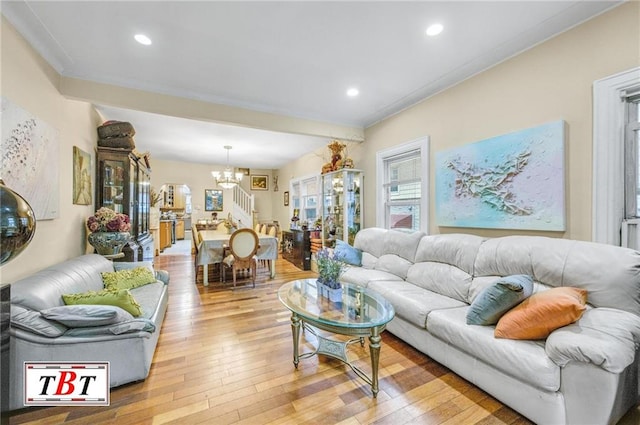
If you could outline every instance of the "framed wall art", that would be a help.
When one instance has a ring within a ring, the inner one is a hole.
[[[205,211],[223,211],[223,191],[215,189],[205,189]]]
[[[251,175],[250,180],[250,186],[251,190],[268,190],[268,176],[266,175]]]
[[[438,226],[557,231],[565,231],[565,122],[560,120],[436,153],[436,213]]]
[[[92,204],[92,191],[91,168],[91,157],[89,153],[85,152],[74,145],[73,150],[73,204],[82,205],[88,205]]]

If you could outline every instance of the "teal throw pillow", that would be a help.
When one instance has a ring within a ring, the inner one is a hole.
[[[342,261],[348,264],[355,266],[362,266],[362,251],[359,249],[351,246],[347,243],[343,241],[338,239],[334,250],[334,256],[337,256],[342,259]]]
[[[500,278],[490,286],[482,290],[474,300],[469,309],[466,316],[467,324],[476,325],[494,325],[508,311],[523,301],[531,295],[533,291],[533,280],[531,276],[525,275],[513,275]]]

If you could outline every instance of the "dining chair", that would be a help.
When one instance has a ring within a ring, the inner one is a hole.
[[[191,230],[192,236],[193,248],[192,250],[195,255],[194,256],[194,262],[196,274],[197,277],[198,266],[197,263],[199,248],[199,232],[195,224],[193,225],[192,226],[192,232]]]
[[[251,274],[253,286],[255,289],[255,283],[257,267],[257,258],[256,254],[259,248],[259,239],[257,234],[253,229],[247,228],[243,228],[235,231],[231,236],[228,248],[230,253],[223,261],[223,273],[226,274],[226,269],[231,268],[233,273],[233,286],[236,287],[236,274],[238,270],[248,269]],[[223,274],[223,280],[226,278]]]

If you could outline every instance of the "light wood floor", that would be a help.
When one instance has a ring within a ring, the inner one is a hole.
[[[372,399],[369,387],[340,361],[316,356],[301,361],[298,371],[293,368],[290,315],[277,299],[277,290],[283,282],[313,275],[301,271],[285,261],[278,259],[276,279],[269,279],[264,268],[258,275],[257,287],[232,290],[215,284],[207,288],[195,282],[192,257],[164,255],[156,258],[156,267],[171,272],[169,306],[149,376],[144,382],[133,383],[112,390],[110,407],[58,407],[23,409],[12,414],[9,424],[216,424],[484,424],[531,424],[526,419],[445,368],[388,333],[384,332],[380,363],[380,392],[377,399]],[[356,345],[349,351],[360,367],[368,369],[368,349]],[[637,423],[637,411],[628,418]]]

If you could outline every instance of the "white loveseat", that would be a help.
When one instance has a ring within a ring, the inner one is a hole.
[[[538,424],[605,424],[617,422],[639,399],[638,348],[640,341],[640,253],[628,249],[581,241],[529,236],[486,238],[465,234],[429,235],[370,228],[357,233],[354,246],[362,251],[362,267],[349,267],[341,279],[377,290],[393,304],[397,316],[386,326],[389,331]],[[469,306],[482,290],[500,277],[518,274],[531,275],[534,281],[534,293],[556,286],[578,287],[588,290],[587,308],[577,322],[553,331],[545,340],[519,340],[494,338],[494,326],[467,325],[466,317]]]

